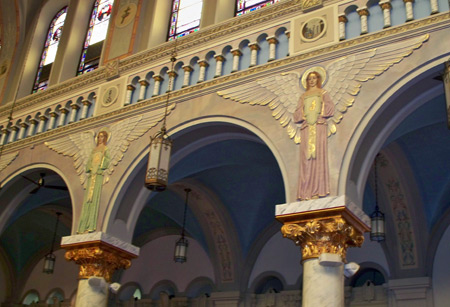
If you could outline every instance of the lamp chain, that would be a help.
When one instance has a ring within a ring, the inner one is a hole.
[[[187,188],[185,189],[186,195],[185,206],[184,208],[183,223],[181,236],[184,238],[185,230],[186,215],[187,211],[188,200],[188,196],[191,191],[191,189]]]
[[[162,127],[161,129],[165,135],[166,127],[166,119],[168,111],[168,107],[170,98],[171,88],[171,84],[173,81],[171,77],[169,75],[169,82],[168,86],[167,97],[166,101],[165,110]],[[170,59],[171,63],[171,70],[173,73],[174,69],[174,66],[177,59],[176,60],[177,52],[177,40],[175,40],[174,45],[174,49],[173,51]]]
[[[51,248],[50,254],[53,253],[54,249],[54,246],[56,238],[57,230],[59,222],[60,216],[63,214],[60,212],[56,212],[57,218],[55,226],[55,231],[54,231],[52,243]]]
[[[375,184],[374,183],[375,191],[375,202],[376,204],[375,211],[379,211],[378,202],[378,161],[380,154],[378,153],[375,158],[374,166],[374,170]]]

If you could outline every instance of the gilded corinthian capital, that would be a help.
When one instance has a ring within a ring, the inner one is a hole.
[[[361,247],[364,240],[364,232],[369,231],[370,219],[365,215],[363,211],[344,196],[333,196],[314,200],[296,202],[277,206],[276,211],[276,219],[283,223],[281,230],[283,236],[294,241],[296,245],[301,247],[303,261],[312,258],[317,258],[324,253],[337,254],[341,256],[342,261],[346,262],[346,252],[348,247]]]
[[[71,249],[66,252],[65,257],[68,261],[74,261],[75,263],[80,265],[79,278],[82,279],[95,276],[98,277],[103,277],[107,282],[111,282],[112,276],[117,269],[126,269],[130,267],[131,263],[130,257],[128,257],[122,253],[118,253],[112,250],[108,250],[101,246],[94,246],[90,247],[83,247]]]
[[[312,258],[318,258],[323,253],[339,254],[345,263],[347,247],[360,247],[365,239],[362,232],[357,230],[341,217],[332,217],[334,218],[314,219],[294,224],[286,224],[282,226],[281,231],[284,237],[288,238],[294,241],[297,245],[301,246],[303,261]]]
[[[139,253],[139,248],[121,240],[101,232],[92,233],[63,237],[61,246],[66,249],[65,258],[69,261],[73,261],[80,266],[79,279],[86,279],[94,276],[99,277],[103,277],[107,282],[111,282],[112,276],[117,269],[126,269],[130,267],[132,259],[137,257]]]

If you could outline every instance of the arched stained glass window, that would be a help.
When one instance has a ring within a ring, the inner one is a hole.
[[[202,10],[203,2],[202,0],[174,0],[173,2],[168,39],[170,40],[190,34],[199,30],[200,23]]]
[[[59,11],[53,19],[49,27],[48,33],[42,54],[33,89],[33,93],[47,88],[52,65],[55,59],[59,43],[63,29],[64,23],[67,13],[67,7],[65,7]]]
[[[237,5],[236,16],[239,16],[256,10],[270,5],[274,3],[281,1],[279,0],[237,0]]]
[[[104,40],[105,40],[107,32],[114,0],[96,0],[92,11],[85,42],[83,46],[83,49],[77,74],[79,75],[93,70],[98,67],[102,49]]]

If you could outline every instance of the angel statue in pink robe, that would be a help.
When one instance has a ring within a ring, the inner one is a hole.
[[[217,92],[220,96],[237,102],[270,107],[272,115],[286,131],[288,135],[296,144],[300,144],[299,176],[297,198],[302,201],[326,196],[331,193],[327,144],[327,138],[336,133],[338,125],[342,120],[347,109],[352,106],[360,91],[363,84],[381,74],[410,55],[414,50],[420,48],[428,39],[429,35],[422,35],[399,43],[386,45],[322,63],[307,69],[299,67],[293,71],[277,73],[263,78],[250,81],[251,76],[246,75],[243,84]],[[313,62],[317,64],[317,58],[312,58]],[[294,62],[289,62],[291,70]]]
[[[297,108],[294,113],[294,119],[295,123],[300,124],[300,137],[302,141],[300,145],[300,165],[299,178],[298,199],[305,200],[323,197],[330,193],[328,164],[327,147],[327,138],[328,132],[327,119],[334,115],[334,106],[328,93],[322,87],[322,78],[320,73],[313,71],[308,73],[306,80],[306,91],[300,98]]]

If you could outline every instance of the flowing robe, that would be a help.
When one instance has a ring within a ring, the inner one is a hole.
[[[81,216],[77,233],[93,232],[96,230],[98,213],[102,184],[103,186],[103,173],[106,168],[108,168],[110,159],[108,148],[105,146],[97,146],[92,152],[90,157],[86,166],[86,171],[88,175]]]
[[[308,91],[301,96],[298,106],[294,114],[294,118],[295,122],[301,124],[300,163],[298,197],[301,200],[306,200],[314,198],[323,197],[329,194],[330,189],[327,150],[327,124],[326,119],[334,115],[334,105],[328,93],[323,89],[319,91]]]

